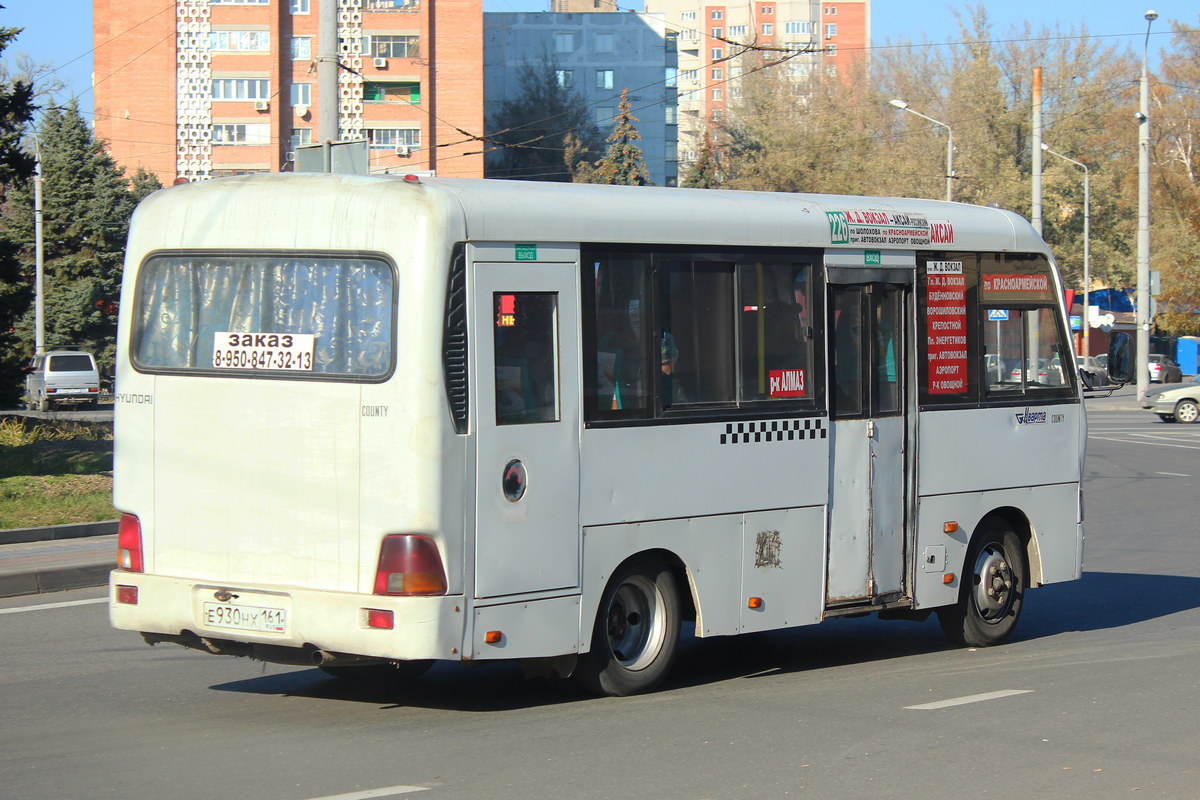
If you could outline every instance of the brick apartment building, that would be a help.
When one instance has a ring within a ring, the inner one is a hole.
[[[337,1],[339,38],[338,122],[340,139],[367,139],[371,172],[433,172],[442,176],[483,177],[482,144],[471,137],[483,135],[483,20],[481,0],[328,0],[180,0],[165,9],[162,0],[93,0],[94,38],[95,132],[127,172],[146,167],[168,186],[178,178],[197,180],[249,172],[289,170],[296,146],[317,142],[319,3]]]
[[[819,69],[830,75],[850,76],[852,65],[866,59],[870,38],[870,0],[751,0],[745,3],[725,5],[721,0],[645,0],[645,12],[663,15],[669,36],[674,32],[678,54],[678,138],[679,174],[683,176],[697,157],[705,130],[722,122],[732,99],[739,97],[742,62],[734,57],[739,48],[731,43],[780,48],[802,54],[788,61],[787,68],[797,77]],[[602,0],[554,0],[577,12]]]

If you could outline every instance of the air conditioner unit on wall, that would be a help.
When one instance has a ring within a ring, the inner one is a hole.
[[[395,149],[395,153],[399,156],[406,157],[410,155],[411,149],[410,145],[398,145]]]
[[[254,109],[261,112],[269,110],[269,100],[256,100],[254,103]]]
[[[295,151],[287,151],[285,155],[285,162],[295,162]]]
[[[297,104],[294,108],[296,115],[302,118],[309,114],[309,106],[302,104]]]
[[[387,58],[381,57],[376,57],[373,61],[373,65],[375,68],[386,69],[388,65],[388,61]]]

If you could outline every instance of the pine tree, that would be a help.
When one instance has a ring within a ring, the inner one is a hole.
[[[96,138],[74,104],[64,108],[52,107],[43,112],[38,129],[41,146],[43,185],[43,239],[45,327],[45,347],[78,347],[93,352],[104,371],[114,365],[117,315],[122,266],[130,218],[138,199],[158,187],[155,178],[142,173],[135,179],[136,191]],[[28,276],[34,272],[33,188],[25,183],[13,193],[4,221],[18,243]],[[34,312],[29,308],[17,327],[26,353],[32,353],[34,341]]]
[[[16,321],[32,302],[33,292],[32,270],[27,276],[18,255],[18,244],[5,226],[0,225],[0,402],[6,407],[14,406],[23,389],[21,370],[27,355],[18,345],[18,337],[14,329]],[[33,115],[33,86],[27,81],[17,79],[0,81],[0,201],[16,183],[30,178],[34,174],[35,158],[21,147],[22,132]],[[16,37],[21,29],[0,28],[0,54]]]
[[[705,130],[701,147],[697,160],[692,164],[682,184],[684,187],[712,189],[719,187],[718,165],[716,153],[709,132]]]
[[[597,161],[586,182],[625,185],[653,185],[640,147],[636,143],[641,137],[634,125],[639,121],[632,113],[627,89],[623,89],[613,130],[607,138],[607,149],[603,159]]]

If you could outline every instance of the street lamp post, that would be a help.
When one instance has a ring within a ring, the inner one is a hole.
[[[1149,352],[1150,314],[1149,276],[1150,256],[1149,222],[1150,208],[1149,154],[1150,140],[1149,117],[1149,95],[1147,61],[1150,27],[1158,15],[1154,10],[1148,10],[1145,15],[1147,30],[1143,53],[1140,87],[1140,107],[1137,116],[1139,127],[1138,162],[1138,208],[1136,314],[1137,327],[1136,340],[1137,398],[1144,398],[1149,382],[1148,364]]]
[[[947,129],[946,183],[946,201],[952,201],[953,163],[953,144],[951,127],[947,124],[911,109],[905,101],[898,99],[892,99],[888,103],[896,108],[910,112],[919,117]]]
[[[31,126],[35,150],[34,197],[35,239],[35,355],[42,355],[45,349],[44,320],[44,267],[42,173],[40,142],[35,126]]]
[[[1085,174],[1084,181],[1084,243],[1083,266],[1083,320],[1082,324],[1083,336],[1083,356],[1090,356],[1089,325],[1090,253],[1090,170],[1086,165],[1051,149],[1043,143],[1041,149],[1083,169]]]

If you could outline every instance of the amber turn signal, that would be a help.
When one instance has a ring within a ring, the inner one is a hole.
[[[949,585],[953,583],[956,577],[954,573],[948,573],[943,576],[943,582],[945,585]]]
[[[758,609],[763,607],[763,599],[760,597],[750,597],[748,601],[748,608],[753,609]]]
[[[489,644],[499,644],[502,638],[502,632],[498,631],[489,631],[485,633],[485,642]]]
[[[951,534],[959,530],[959,524],[955,521],[948,521],[944,523],[943,529],[945,534]]]

